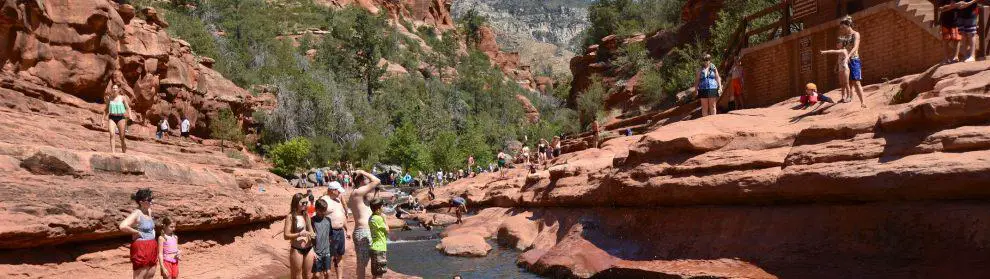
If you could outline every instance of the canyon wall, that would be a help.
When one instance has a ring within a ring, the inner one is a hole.
[[[540,274],[584,278],[622,278],[628,276],[712,276],[718,278],[803,278],[978,277],[989,272],[985,264],[990,241],[980,235],[990,232],[988,215],[990,186],[990,129],[986,117],[990,115],[990,61],[935,67],[926,72],[866,87],[868,110],[856,104],[826,104],[801,110],[795,97],[766,108],[742,110],[682,122],[694,109],[661,112],[645,134],[609,138],[599,147],[564,154],[536,173],[511,168],[503,179],[497,172],[459,181],[437,191],[432,201],[425,192],[417,193],[422,201],[435,209],[449,206],[449,197],[464,195],[472,206],[510,208],[499,214],[479,214],[478,220],[451,229],[450,235],[475,233],[500,239],[484,226],[509,226],[508,217],[528,213],[540,229],[512,239],[534,239],[519,260],[521,264]],[[907,103],[893,103],[897,94]]]

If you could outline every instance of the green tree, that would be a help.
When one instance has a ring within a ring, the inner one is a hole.
[[[470,45],[477,45],[481,40],[481,33],[480,31],[483,26],[487,25],[487,18],[480,14],[475,9],[471,9],[463,15],[459,20],[461,27],[461,33],[464,34],[466,42]]]
[[[283,177],[289,177],[293,175],[299,170],[304,168],[308,165],[306,161],[312,150],[312,144],[305,138],[300,137],[276,145],[270,150],[269,155],[273,165],[272,172]]]
[[[430,155],[430,150],[421,142],[414,126],[411,121],[405,121],[395,132],[389,139],[385,154],[388,163],[397,164],[401,166],[405,169],[426,170],[432,169],[432,165]]]
[[[452,170],[463,169],[466,164],[466,157],[458,147],[457,140],[457,135],[450,131],[444,131],[439,134],[430,145],[431,149],[431,156],[434,166],[448,170]]]
[[[582,127],[585,127],[603,115],[604,105],[604,100],[607,94],[608,93],[601,76],[596,75],[592,77],[592,83],[577,99],[578,111]]]
[[[242,132],[237,120],[230,108],[222,108],[215,118],[211,120],[209,126],[211,133],[211,137],[221,140],[221,151],[223,151],[225,141],[230,141],[239,142],[243,140],[244,136],[243,132]]]

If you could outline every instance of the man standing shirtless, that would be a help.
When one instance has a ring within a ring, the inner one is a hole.
[[[342,272],[340,269],[340,263],[345,253],[345,246],[344,242],[346,237],[346,213],[342,195],[344,190],[340,183],[336,181],[331,181],[328,188],[327,195],[320,198],[326,201],[328,205],[329,217],[331,224],[330,241],[331,239],[331,251],[330,255],[332,260],[332,269],[335,270],[337,279],[342,279]]]
[[[354,184],[360,186],[353,190],[347,202],[349,207],[353,213],[355,222],[355,226],[352,239],[354,243],[357,261],[356,270],[357,278],[362,279],[366,278],[366,270],[370,263],[371,249],[371,236],[369,222],[372,212],[370,205],[370,199],[366,196],[371,192],[377,192],[380,181],[377,177],[362,170],[356,170],[354,176]]]

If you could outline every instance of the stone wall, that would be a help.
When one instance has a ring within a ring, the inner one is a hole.
[[[838,19],[827,23],[807,29],[778,40],[743,50],[743,61],[746,80],[744,90],[747,106],[764,106],[801,94],[805,83],[815,82],[822,93],[838,88],[837,67],[837,57],[833,55],[826,56],[818,53],[822,50],[835,49],[838,33]],[[938,35],[923,27],[906,13],[895,6],[894,1],[878,5],[853,15],[855,24],[862,37],[860,55],[863,62],[863,85],[872,84],[909,74],[921,72],[938,63],[942,59],[941,45]]]

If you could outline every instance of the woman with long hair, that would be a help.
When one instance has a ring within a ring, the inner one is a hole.
[[[850,86],[849,93],[856,92],[860,99],[862,108],[868,108],[865,103],[861,81],[862,81],[862,63],[859,54],[859,50],[861,43],[861,38],[860,33],[854,30],[852,17],[847,16],[840,21],[840,34],[839,41],[848,49],[849,59],[848,65]]]
[[[307,211],[309,201],[306,195],[298,193],[291,198],[290,211],[285,218],[283,234],[284,239],[290,241],[290,253],[289,257],[290,269],[290,279],[307,279],[311,278],[311,272],[314,261],[314,256],[309,252],[313,249],[314,230]]]
[[[121,146],[122,154],[127,152],[126,141],[127,121],[133,118],[132,110],[129,106],[129,98],[122,93],[119,85],[114,83],[111,88],[111,91],[105,100],[106,106],[104,119],[109,122],[108,130],[110,135],[110,148],[112,153],[115,152],[114,143],[114,138],[118,136]]]
[[[710,54],[704,54],[702,57],[703,65],[702,69],[698,73],[696,80],[695,86],[697,97],[699,98],[703,117],[716,114],[716,106],[718,98],[722,91],[721,83],[722,83],[717,67],[711,62],[712,58]]]
[[[120,230],[130,234],[132,238],[132,242],[130,246],[130,260],[132,264],[134,279],[152,279],[156,273],[155,267],[159,264],[158,259],[158,243],[156,237],[155,222],[150,211],[153,198],[151,189],[139,189],[131,198],[137,203],[138,208],[132,211],[119,225]]]

